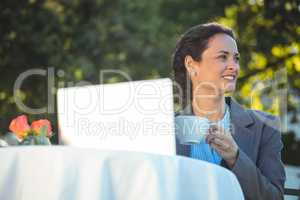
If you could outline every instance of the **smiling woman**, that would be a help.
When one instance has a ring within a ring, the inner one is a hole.
[[[221,34],[221,33],[213,36],[209,39],[207,48],[202,54],[200,60],[195,60],[189,55],[185,57],[185,65],[188,71],[189,72],[194,71],[196,74],[193,76],[191,78],[194,83],[193,85],[198,85],[197,83],[203,82],[212,83],[216,88],[221,90],[214,91],[218,93],[230,92],[235,89],[236,76],[238,72],[239,68],[238,57],[239,53],[238,52],[236,43],[234,39],[226,34]],[[213,88],[207,88],[208,91]],[[201,62],[198,61],[201,60]]]
[[[195,26],[191,28],[182,36],[178,42],[174,53],[173,62],[173,66],[175,74],[175,80],[180,87],[181,91],[183,108],[178,114],[181,118],[194,116],[196,122],[203,118],[207,119],[210,126],[207,132],[206,140],[198,143],[187,145],[177,141],[177,154],[187,156],[196,159],[207,161],[224,167],[232,171],[236,176],[240,183],[246,199],[283,199],[283,188],[285,180],[285,174],[281,158],[282,143],[277,118],[268,114],[257,111],[244,109],[230,97],[225,97],[225,93],[230,93],[234,92],[239,71],[239,53],[235,38],[232,30],[216,23],[208,23]]]

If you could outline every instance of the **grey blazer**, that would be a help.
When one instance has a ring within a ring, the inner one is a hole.
[[[236,176],[244,193],[245,199],[252,200],[276,200],[283,199],[284,191],[285,173],[283,164],[281,160],[281,151],[283,147],[279,126],[279,120],[275,117],[262,112],[251,110],[246,110],[243,108],[230,97],[226,97],[226,103],[229,105],[231,118],[232,134],[234,139],[239,147],[239,151],[236,163],[232,169],[229,168],[223,159],[220,165],[232,171]],[[180,144],[176,140],[177,153],[178,155],[189,156],[190,152],[190,146]],[[191,108],[182,111],[180,114],[191,114]]]

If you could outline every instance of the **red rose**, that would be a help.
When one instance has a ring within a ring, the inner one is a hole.
[[[18,138],[22,139],[27,136],[27,135],[30,130],[30,126],[28,125],[27,116],[23,115],[21,115],[11,121],[9,128],[10,131],[14,133],[15,133]]]
[[[51,124],[48,120],[44,119],[40,119],[40,120],[33,121],[31,125],[31,127],[34,133],[38,135],[41,134],[41,129],[46,126],[46,136],[49,137],[52,135],[52,129]]]

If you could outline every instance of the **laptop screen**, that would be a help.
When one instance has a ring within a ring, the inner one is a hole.
[[[60,144],[110,150],[123,150],[134,151],[172,155],[176,154],[174,126],[174,116],[172,84],[171,79],[157,79],[150,80],[126,82],[111,84],[85,86],[59,89],[57,97],[59,132],[59,140]]]

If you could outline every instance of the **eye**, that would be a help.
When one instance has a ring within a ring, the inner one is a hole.
[[[227,57],[224,53],[223,55],[218,56],[218,60],[219,59],[223,61],[224,61],[228,58]]]
[[[239,62],[240,58],[239,56],[235,56],[235,61],[238,62]]]

